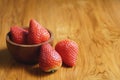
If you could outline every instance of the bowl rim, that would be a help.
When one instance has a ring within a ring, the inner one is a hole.
[[[10,44],[22,47],[36,47],[47,43],[52,42],[53,38],[53,33],[49,30],[47,28],[48,33],[49,31],[50,36],[49,40],[46,41],[38,44],[20,44],[16,43],[9,39],[11,38],[9,37],[10,35],[10,31],[7,33],[6,38],[6,42],[9,42]]]

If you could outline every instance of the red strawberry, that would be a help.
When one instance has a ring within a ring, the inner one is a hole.
[[[63,40],[57,43],[55,47],[55,49],[61,56],[64,64],[66,64],[66,65],[71,67],[75,65],[77,57],[78,51],[78,47],[77,43],[71,40],[67,39],[65,40]]]
[[[28,31],[17,26],[14,26],[10,28],[11,40],[16,43],[21,44],[26,44],[26,39],[28,32]]]
[[[49,32],[36,21],[32,19],[31,21],[30,19],[30,26],[28,30],[29,30],[28,39],[28,44],[36,44],[46,41],[50,38],[50,36]]]
[[[56,70],[61,67],[62,63],[62,60],[60,55],[58,55],[60,54],[56,52],[55,49],[53,49],[51,45],[47,43],[48,44],[43,44],[40,49],[40,53],[39,60],[40,69],[46,72],[52,72]]]

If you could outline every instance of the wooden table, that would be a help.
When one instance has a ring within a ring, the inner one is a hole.
[[[0,80],[120,80],[120,0],[0,0]],[[31,19],[35,19],[41,24],[45,27],[51,30],[54,34],[55,39],[54,40],[54,46],[59,41],[63,39],[69,38],[77,42],[79,46],[79,52],[76,66],[72,67],[73,68],[61,67],[57,72],[53,73],[45,73],[40,71],[39,68],[35,68],[31,65],[20,64],[13,59],[7,50],[5,38],[6,38],[6,34],[10,29],[11,26],[16,25],[23,27],[25,26],[29,26],[29,20]]]

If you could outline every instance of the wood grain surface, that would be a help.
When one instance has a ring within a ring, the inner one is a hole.
[[[0,80],[120,80],[120,0],[0,0]],[[54,40],[54,46],[59,41],[63,39],[69,38],[77,42],[79,46],[79,52],[76,66],[69,68],[63,66],[59,70],[54,73],[45,73],[41,71],[36,67],[39,65],[33,65],[35,66],[21,64],[17,62],[12,58],[7,49],[5,40],[6,36],[6,33],[9,32],[11,26],[16,25],[23,27],[29,25],[29,20],[33,18],[34,19],[35,19],[41,24],[45,27],[51,30],[54,34],[55,39]]]

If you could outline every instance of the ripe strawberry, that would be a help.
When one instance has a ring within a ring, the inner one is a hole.
[[[36,44],[46,41],[50,38],[50,36],[49,32],[36,21],[33,19],[31,20],[30,21],[30,26],[28,30],[29,31],[28,38],[28,44]]]
[[[60,54],[56,52],[55,49],[53,49],[51,45],[47,43],[48,44],[43,44],[40,49],[39,62],[40,69],[46,72],[54,72],[56,70],[61,67],[62,63],[62,59],[60,55],[58,55]]]
[[[28,31],[17,26],[14,26],[10,28],[11,40],[16,43],[21,44],[26,44],[26,39],[28,32]]]
[[[66,64],[66,65],[71,67],[75,65],[77,57],[78,51],[78,47],[77,43],[69,39],[65,39],[67,40],[63,40],[57,43],[55,47],[55,49],[61,56],[64,64]]]

